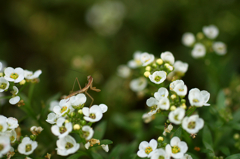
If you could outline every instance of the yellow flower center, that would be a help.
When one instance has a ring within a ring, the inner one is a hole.
[[[165,157],[161,155],[161,157],[160,155],[158,159],[165,159]]]
[[[159,76],[157,76],[153,79],[157,82],[159,82],[162,78]]]
[[[66,127],[62,126],[63,127],[59,127],[59,132],[62,134],[67,131]]]
[[[1,124],[0,127],[0,133],[3,129],[3,126]]]
[[[89,116],[90,118],[95,119],[96,117],[97,116],[93,113],[92,112]]]
[[[5,89],[7,86],[7,84],[5,83],[1,83],[0,85],[0,89]]]
[[[90,134],[91,133],[87,131],[83,131],[83,135],[86,139]]]
[[[60,112],[62,113],[66,111],[67,110],[67,106],[64,106],[62,107]]]
[[[180,152],[180,148],[177,146],[173,146],[172,149],[172,153],[176,154],[176,153]]]
[[[65,146],[66,149],[69,149],[73,147],[73,144],[69,142],[67,142]]]
[[[184,91],[184,89],[179,89],[180,92]]]
[[[148,154],[151,152],[152,152],[152,148],[150,146],[146,148],[145,149],[145,153]]]
[[[15,139],[15,137],[13,136],[10,137],[11,142],[13,142]]]
[[[1,152],[4,148],[4,145],[0,144],[0,150]]]
[[[200,101],[197,99],[193,99],[193,102],[198,103]]]
[[[25,149],[27,153],[28,152],[32,150],[32,145],[31,144],[27,144]]]
[[[196,125],[196,122],[189,122],[188,125],[189,130],[190,129],[194,129]]]
[[[175,114],[174,119],[178,121],[179,119],[178,120],[178,115],[176,115]]]
[[[20,76],[16,73],[12,73],[10,76],[10,78],[16,79]]]

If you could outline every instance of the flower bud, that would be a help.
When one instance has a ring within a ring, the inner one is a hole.
[[[158,65],[162,65],[163,64],[163,60],[160,58],[156,60],[156,62]]]
[[[80,123],[82,125],[86,125],[86,121],[85,120],[81,120]]]
[[[161,142],[165,139],[161,136],[159,136],[158,139],[159,142]]]
[[[82,109],[79,109],[78,112],[79,114],[83,114]]]
[[[73,127],[74,130],[79,130],[81,128],[79,124],[75,124]]]
[[[170,109],[172,111],[174,111],[176,108],[176,106],[171,106]]]
[[[26,80],[23,80],[18,84],[23,85],[26,83]]]
[[[172,100],[176,99],[176,95],[174,94],[172,94],[171,97],[171,99],[174,99]]]
[[[151,69],[150,65],[149,67],[148,65],[145,69],[146,71],[150,71]]]
[[[239,134],[237,133],[235,134],[234,134],[233,138],[236,140],[240,139],[239,138]]]
[[[145,73],[144,71],[144,76],[147,77],[149,77],[150,73],[151,72],[147,71]]]

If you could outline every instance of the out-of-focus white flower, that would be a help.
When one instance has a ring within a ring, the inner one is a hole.
[[[218,28],[214,25],[210,25],[208,26],[204,26],[203,29],[203,33],[210,39],[214,39],[218,36],[219,32]]]
[[[120,77],[125,78],[129,77],[129,76],[131,72],[130,68],[128,66],[124,65],[120,65],[119,67],[118,65],[117,73]]]
[[[188,63],[185,63],[181,61],[176,61],[174,64],[174,72],[181,74],[185,74],[187,72],[188,68]]]
[[[84,118],[86,121],[92,122],[96,122],[100,120],[101,120],[101,119],[103,115],[103,111],[101,107],[97,105],[93,105],[92,107],[88,108],[89,107],[84,107],[82,110],[83,114],[85,115]]]
[[[9,103],[13,105],[17,104],[20,100],[20,97],[19,96],[16,96],[12,97],[9,101]]]
[[[194,88],[190,90],[189,93],[188,97],[189,101],[192,106],[200,107],[205,106],[209,106],[211,105],[207,103],[210,97],[210,93],[204,90],[200,91],[198,88]]]
[[[12,143],[14,143],[16,141],[17,135],[15,130],[9,130],[5,132],[4,131],[4,135],[5,135],[9,136],[11,144]]]
[[[175,110],[170,112],[168,117],[170,122],[178,125],[182,123],[181,122],[183,118],[185,115],[185,109],[184,109],[180,107],[176,108]]]
[[[7,154],[8,151],[10,151],[11,145],[10,146],[10,141],[9,137],[5,135],[1,135],[0,138],[0,149],[1,147],[0,152],[0,158],[4,157],[2,156],[6,154]]]
[[[182,37],[182,42],[185,46],[189,46],[193,45],[195,41],[195,37],[192,33],[188,32],[186,33],[184,33]]]
[[[150,54],[146,52],[144,52],[143,54],[142,52],[140,59],[142,63],[142,66],[146,66],[150,64],[154,61],[155,58],[153,54]]]
[[[170,106],[170,103],[168,98],[166,97],[164,97],[160,99],[158,103],[158,107],[163,110],[168,110]]]
[[[155,139],[151,139],[149,143],[146,141],[142,141],[139,146],[139,151],[137,153],[138,156],[142,158],[146,157],[150,158],[156,149],[157,147],[157,141]]]
[[[135,69],[133,68],[137,68],[141,66],[142,66],[141,57],[142,52],[138,51],[136,51],[133,56],[134,57],[133,60],[129,61],[128,64],[129,67]]]
[[[19,67],[15,68],[15,69],[11,67],[7,67],[4,71],[5,75],[4,78],[9,81],[16,83],[17,83],[21,82],[24,78],[24,73],[23,69]]]
[[[169,62],[172,66],[174,64],[175,60],[175,59],[172,53],[168,51],[161,53],[161,59],[165,62]]]
[[[4,77],[0,77],[0,92],[2,92],[8,89],[9,87],[9,83]]]
[[[10,117],[8,119],[7,117],[7,121],[6,119],[8,126],[8,128],[13,130],[14,129],[18,127],[19,126],[18,121],[16,118]]]
[[[13,95],[17,95],[19,91],[17,87],[15,86],[13,86],[13,90],[12,93]]]
[[[22,144],[19,144],[18,148],[18,152],[25,155],[29,155],[37,148],[38,144],[36,141],[32,141],[29,137],[24,137],[21,143]]]
[[[8,127],[7,122],[7,118],[5,117],[6,116],[0,115],[0,133],[5,132],[6,131]]]
[[[34,135],[39,135],[43,130],[43,129],[40,125],[39,127],[35,126],[32,126],[30,129],[31,133]]]
[[[163,87],[159,88],[157,92],[154,93],[154,97],[158,100],[159,100],[164,97],[168,97],[169,93],[167,89]]]
[[[179,159],[193,159],[190,155],[186,154],[181,158]]]
[[[54,107],[59,105],[59,101],[55,100],[54,100],[50,102],[50,105],[49,110],[52,111],[53,111],[53,109]]]
[[[47,117],[46,121],[51,124],[55,124],[58,117],[55,113],[49,113]]]
[[[152,97],[148,98],[150,99],[147,99],[146,103],[148,107],[151,107],[158,104],[158,100]]]
[[[133,79],[130,83],[130,86],[131,90],[135,92],[139,92],[145,89],[147,85],[147,81],[146,78],[142,77],[138,77],[140,78]]]
[[[151,159],[170,159],[171,155],[171,152],[166,152],[164,149],[160,148],[161,149],[156,149],[153,153],[151,157]]]
[[[24,78],[31,80],[29,79],[35,79],[39,77],[41,75],[42,71],[40,70],[38,70],[33,73],[33,72],[28,70],[24,70]]]
[[[143,119],[145,123],[147,123],[151,122],[153,118],[151,114],[145,113],[144,113],[142,117],[142,119]]]
[[[0,63],[1,67],[0,68],[0,72],[4,72],[2,71],[6,68],[7,64],[5,61],[0,60],[1,65]]]
[[[225,55],[227,53],[227,49],[225,43],[221,42],[214,42],[212,48],[213,46],[213,50],[219,55]]]
[[[90,142],[88,142],[85,144],[85,148],[88,149],[89,149],[90,145]]]
[[[86,103],[87,98],[86,98],[85,94],[81,93],[75,96],[71,97],[71,103],[74,108],[78,107],[78,108],[82,106],[82,105]]]
[[[166,75],[167,75],[165,71],[156,71],[151,75],[149,75],[149,78],[153,83],[158,84],[162,84],[160,83],[164,82],[165,78],[166,80]]]
[[[86,125],[82,127],[83,135],[86,140],[90,140],[92,137],[94,133],[93,129],[90,127],[90,126]]]
[[[187,93],[187,87],[182,80],[176,80],[170,83],[170,90],[175,92],[177,95],[181,96],[185,96]]]
[[[69,135],[68,135],[63,138],[59,138],[61,139],[57,140],[57,154],[63,156],[67,156],[67,155],[75,153],[80,147],[81,146],[77,143],[76,142],[74,138]]]
[[[106,2],[102,2],[95,4],[87,11],[86,18],[87,23],[93,28],[95,29],[95,31],[101,35],[106,36],[110,36],[115,34],[121,27],[122,23],[125,13],[125,8],[124,4],[120,1],[104,1]]]
[[[0,72],[2,69],[2,63],[0,61]]]
[[[170,133],[172,131],[173,127],[170,123],[167,128],[164,128],[164,130],[163,135],[166,136],[166,133]]]
[[[193,115],[189,117],[185,117],[182,122],[182,126],[184,130],[185,129],[188,133],[192,134],[196,134],[199,130],[203,128],[204,124],[204,120],[198,117],[200,116],[197,115]]]
[[[192,50],[191,54],[193,58],[199,58],[204,57],[206,53],[206,49],[204,45],[200,43],[196,43],[194,46],[193,50]]]
[[[188,146],[187,146],[186,142],[182,141],[177,137],[176,136],[172,138],[170,142],[170,144],[168,144],[165,148],[167,152],[171,152],[171,156],[174,158],[182,158],[187,151],[188,150]]]
[[[55,126],[54,124],[51,128],[52,133],[60,138],[62,138],[68,135],[72,130],[72,123],[70,122],[64,124],[66,125],[63,125],[65,121],[65,118],[60,117],[57,121]]]
[[[107,145],[102,144],[101,147],[102,147],[104,151],[108,152],[109,150],[109,146]]]

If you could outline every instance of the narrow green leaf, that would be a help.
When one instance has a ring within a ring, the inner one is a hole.
[[[240,153],[236,154],[226,157],[228,158],[225,159],[239,159],[240,157]]]
[[[224,146],[225,147],[220,147],[221,152],[227,156],[229,156],[231,154],[230,151],[228,147]]]
[[[205,125],[203,131],[203,136],[202,140],[203,138],[203,143],[206,149],[208,149],[212,151],[213,152],[208,152],[208,155],[212,156],[216,156],[214,154],[213,146],[211,145],[213,145],[211,132],[210,131],[208,127],[206,126],[208,125]]]
[[[193,106],[191,108],[187,110],[187,113],[186,111],[187,116],[189,116],[195,111],[196,107],[194,106]]]
[[[77,159],[82,156],[87,156],[89,155],[85,152],[83,151],[79,151],[81,152],[77,152],[77,153],[72,155],[67,158],[68,159]]]
[[[114,158],[115,159],[120,158],[120,154],[122,153],[123,146],[124,145],[120,144],[116,146],[112,149],[112,150],[109,156],[110,159]]]
[[[95,130],[93,138],[100,139],[102,139],[104,135],[106,129],[107,123],[106,121],[103,121],[101,122],[96,126],[94,132]]]
[[[165,126],[161,126],[163,125],[159,126],[155,126],[156,129],[164,130]]]
[[[224,109],[226,107],[225,102],[225,95],[223,90],[219,91],[217,98],[217,107],[220,109]]]
[[[99,154],[95,152],[91,152],[93,153],[91,154],[93,158],[94,159],[103,159],[103,157]]]
[[[175,131],[173,136],[176,136],[180,138],[182,134],[182,127],[181,126]]]
[[[106,139],[102,140],[100,142],[101,146],[102,144],[107,145],[114,143],[110,140]]]

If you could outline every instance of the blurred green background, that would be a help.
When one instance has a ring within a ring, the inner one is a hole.
[[[40,78],[40,83],[35,86],[34,95],[34,100],[36,107],[58,93],[65,95],[71,91],[74,80],[77,76],[82,86],[87,82],[87,75],[92,75],[94,79],[94,85],[103,91],[99,93],[88,91],[95,100],[95,104],[105,103],[109,108],[108,112],[104,114],[104,118],[107,122],[107,129],[104,137],[114,141],[114,145],[110,149],[122,143],[130,143],[135,144],[133,151],[137,152],[137,147],[140,141],[158,137],[163,132],[149,127],[165,122],[161,117],[150,124],[143,124],[141,117],[146,110],[145,98],[138,98],[129,88],[128,81],[117,76],[117,67],[121,64],[125,64],[133,58],[133,54],[136,50],[148,52],[160,57],[160,52],[171,51],[174,55],[176,60],[180,60],[189,63],[189,70],[183,79],[189,90],[194,87],[207,90],[211,93],[211,100],[214,104],[219,89],[229,86],[230,81],[240,72],[239,53],[240,47],[239,43],[240,31],[240,4],[238,0],[158,0],[120,0],[125,8],[125,12],[118,29],[114,34],[105,36],[100,34],[86,22],[86,13],[94,4],[105,2],[101,0],[43,0],[39,1],[27,0],[20,1],[16,0],[1,1],[0,8],[0,60],[7,62],[7,66],[18,67],[34,71],[40,68],[43,72]],[[189,48],[184,47],[181,42],[182,33],[189,32],[196,34],[201,31],[204,25],[216,24],[220,31],[217,41],[222,41],[227,44],[228,50],[227,54],[222,57],[216,55],[205,58],[207,60],[196,60],[191,57]],[[19,109],[7,103],[1,109],[1,114],[8,116],[23,117],[24,113],[19,113]],[[52,147],[47,150],[54,150],[56,138],[54,138]],[[204,63],[212,62],[211,68]],[[210,77],[206,75],[214,74]]]

